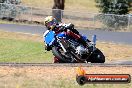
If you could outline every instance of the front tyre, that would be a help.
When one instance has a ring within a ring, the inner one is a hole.
[[[58,59],[58,63],[64,63],[64,60],[61,59],[65,59],[64,58],[59,51],[58,47],[53,47],[52,50],[53,55]]]
[[[58,58],[58,63],[71,63],[70,59],[67,58],[63,55],[62,55],[59,47],[54,46],[52,49],[52,52],[55,57]]]
[[[92,63],[104,63],[105,61],[105,57],[103,53],[98,49],[96,49],[91,55],[89,58],[89,61]]]

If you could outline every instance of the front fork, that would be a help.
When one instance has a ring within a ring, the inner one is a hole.
[[[68,46],[64,40],[65,39],[58,39],[60,38],[57,39],[60,45],[64,52],[65,54],[67,51]]]
[[[96,46],[95,48],[96,44],[96,39],[97,41],[96,36],[97,35],[93,35],[92,38],[92,39],[93,51],[97,50],[96,49]]]
[[[59,43],[62,48],[65,54],[67,51],[61,42],[60,40]]]
[[[66,44],[66,41],[63,41],[63,40],[59,39],[59,41],[58,41],[61,46],[65,54],[65,55],[67,52],[69,52],[70,49],[69,49],[69,45],[68,44]],[[73,51],[70,51],[71,55],[74,55],[75,56],[75,58],[72,58],[72,60],[73,62],[82,62],[83,63],[84,61],[79,58]],[[68,42],[67,42],[68,43]]]

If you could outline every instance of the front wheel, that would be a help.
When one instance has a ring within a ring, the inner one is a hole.
[[[89,58],[89,61],[92,63],[104,63],[105,61],[105,57],[103,53],[98,49],[96,49],[91,55]]]
[[[54,46],[52,49],[52,52],[55,57],[58,58],[58,63],[72,63],[71,58],[66,58],[62,53],[62,49],[61,49],[58,47]]]

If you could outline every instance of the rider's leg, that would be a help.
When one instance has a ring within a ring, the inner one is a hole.
[[[66,34],[73,38],[77,40],[79,40],[77,41],[85,46],[87,46],[86,39],[85,41],[84,37],[79,34],[79,35],[71,31],[67,31],[66,33],[68,33]]]
[[[66,32],[67,35],[73,38],[78,40],[79,38],[80,40],[81,36],[69,30]]]

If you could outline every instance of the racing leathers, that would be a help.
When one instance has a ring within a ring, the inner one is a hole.
[[[67,35],[74,39],[78,40],[77,41],[85,46],[87,46],[86,40],[84,40],[82,36],[83,35],[80,35],[78,31],[75,29],[73,24],[71,23],[67,24],[63,23],[59,23],[61,24],[56,25],[52,31],[53,31],[57,34],[61,32],[65,32],[66,34]],[[53,48],[49,46],[45,46],[45,48],[48,52],[49,51]],[[87,39],[87,40],[89,43],[90,41]]]

